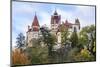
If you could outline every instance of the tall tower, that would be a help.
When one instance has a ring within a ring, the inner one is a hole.
[[[30,42],[32,39],[38,39],[39,37],[39,28],[40,28],[37,16],[36,15],[35,13],[34,19],[31,26],[28,26],[27,37],[26,41],[27,39],[27,45],[30,47],[32,47],[32,43],[31,45]]]
[[[51,16],[51,27],[52,33],[56,34],[55,33],[57,32],[59,24],[61,23],[61,16],[59,15],[58,14],[56,10],[55,10],[54,14]]]

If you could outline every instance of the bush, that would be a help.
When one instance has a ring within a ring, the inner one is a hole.
[[[75,58],[76,61],[94,61],[95,59],[95,57],[86,49],[82,49],[81,52],[76,55]]]
[[[15,49],[12,53],[12,61],[13,65],[23,65],[30,64],[30,60],[28,60],[28,58],[26,54],[21,52],[20,49]]]
[[[48,63],[48,49],[49,48],[45,47],[37,46],[39,47],[35,47],[27,48],[26,51],[27,54],[30,59],[32,64],[39,64]]]

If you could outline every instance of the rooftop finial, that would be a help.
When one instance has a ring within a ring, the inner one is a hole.
[[[55,9],[56,14],[57,12],[56,7]]]
[[[54,15],[58,15],[56,8],[55,9]]]
[[[36,15],[36,10],[35,12],[35,17]]]
[[[56,7],[55,10],[56,12]]]

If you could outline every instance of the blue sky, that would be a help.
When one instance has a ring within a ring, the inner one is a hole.
[[[90,6],[86,6],[72,5],[56,4],[37,3],[23,2],[12,2],[12,45],[15,46],[16,39],[17,35],[21,32],[25,35],[26,35],[27,27],[29,25],[31,25],[34,18],[35,13],[35,11],[38,18],[40,26],[44,25],[45,23],[49,28],[50,26],[50,22],[51,16],[54,12],[55,10],[55,8],[60,16],[61,14],[61,21],[65,21],[67,19],[69,22],[74,23],[76,18],[78,18],[80,21],[81,27],[83,27],[87,25],[94,24],[95,24],[95,7]]]

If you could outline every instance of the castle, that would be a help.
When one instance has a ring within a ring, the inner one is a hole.
[[[58,14],[56,10],[55,11],[53,15],[51,15],[51,23],[50,23],[51,25],[50,29],[52,34],[54,34],[57,38],[57,43],[60,48],[61,44],[61,33],[60,28],[63,24],[66,28],[68,28],[71,33],[74,29],[75,27],[78,32],[80,29],[80,23],[78,19],[75,19],[75,23],[73,24],[69,22],[66,20],[65,21],[61,23],[61,15]],[[27,44],[28,47],[32,47],[32,45],[30,45],[30,41],[33,39],[37,39],[41,36],[40,27],[37,15],[35,14],[33,21],[31,26],[28,26],[27,36],[26,40]]]

